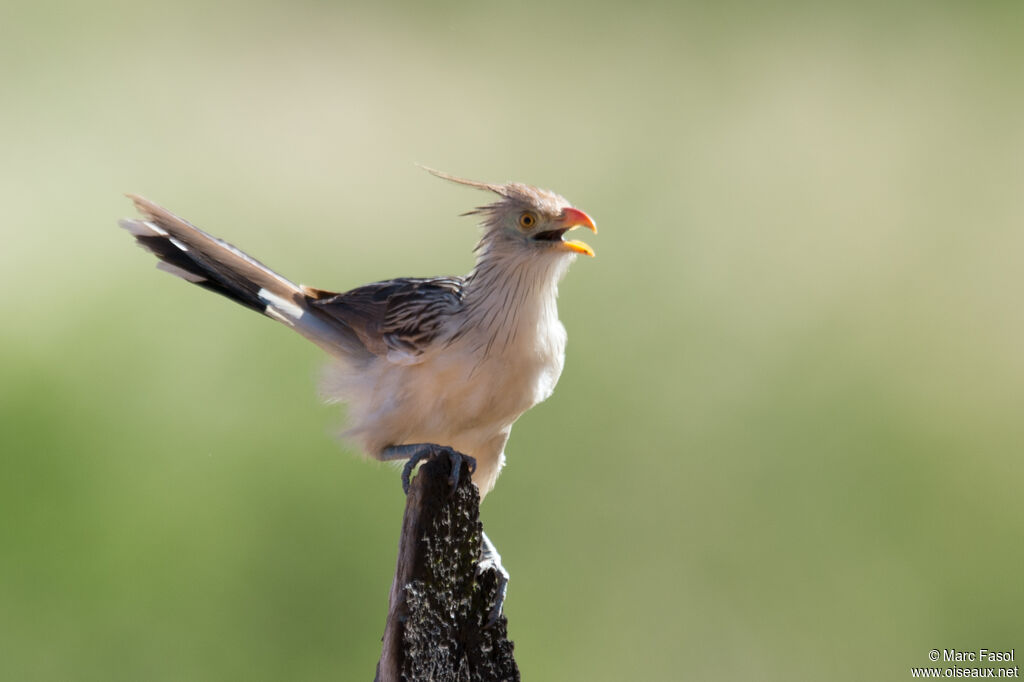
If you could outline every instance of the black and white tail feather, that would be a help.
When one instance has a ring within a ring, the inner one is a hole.
[[[144,219],[122,219],[118,224],[134,236],[138,244],[158,257],[157,267],[182,279],[224,296],[290,327],[333,354],[342,353],[349,357],[366,353],[365,347],[345,322],[311,308],[310,302],[334,294],[295,284],[230,244],[207,233],[143,197],[128,194]]]

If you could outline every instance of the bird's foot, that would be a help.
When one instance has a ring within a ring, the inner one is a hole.
[[[423,460],[446,455],[451,461],[451,470],[449,481],[452,493],[456,489],[461,473],[462,464],[466,464],[471,474],[476,471],[477,463],[473,457],[461,453],[448,446],[444,446],[430,443],[422,444],[408,444],[393,446],[386,448],[380,457],[385,460],[402,459],[408,459],[402,471],[402,482],[403,490],[408,496],[411,475],[416,466]]]
[[[503,605],[507,595],[507,588],[510,576],[502,564],[500,556],[495,547],[486,534],[482,532],[482,553],[481,558],[477,565],[477,574],[479,575],[492,568],[498,575],[498,591],[495,602],[488,615],[488,621],[483,625],[485,629],[493,626],[498,620],[502,614]]]

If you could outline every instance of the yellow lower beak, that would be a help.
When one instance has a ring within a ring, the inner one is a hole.
[[[589,245],[579,240],[571,240],[567,241],[563,241],[563,248],[569,251],[593,257],[595,253]]]

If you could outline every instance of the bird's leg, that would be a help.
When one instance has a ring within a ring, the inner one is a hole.
[[[502,612],[502,608],[507,594],[507,588],[510,576],[508,572],[501,563],[501,558],[495,547],[486,534],[482,532],[482,555],[478,564],[477,573],[479,574],[488,569],[493,569],[497,572],[499,581],[497,601],[492,608],[487,622],[484,627],[488,628],[495,624]]]
[[[469,468],[471,475],[476,469],[476,461],[473,457],[458,452],[451,447],[428,443],[406,444],[389,446],[381,452],[380,459],[386,461],[409,459],[402,470],[402,479],[403,491],[408,495],[410,484],[410,479],[412,471],[421,460],[442,455],[448,456],[451,462],[450,484],[453,491],[457,486],[460,475],[461,467],[464,461]]]

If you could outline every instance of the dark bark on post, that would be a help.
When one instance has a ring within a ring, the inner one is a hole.
[[[507,638],[507,619],[502,615],[489,629],[484,627],[498,596],[499,578],[493,568],[478,574],[482,527],[479,521],[479,495],[464,465],[456,490],[450,494],[450,458],[438,457],[424,463],[413,480],[408,495],[381,656],[377,669],[376,682],[414,682],[422,680],[462,682],[520,680],[519,672],[513,657],[513,644]]]

